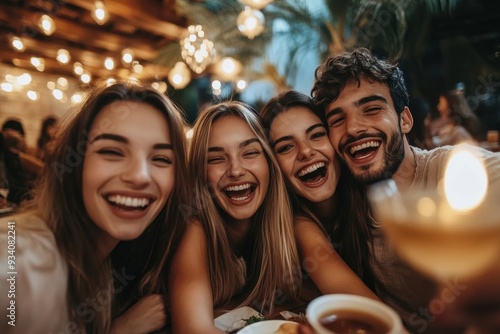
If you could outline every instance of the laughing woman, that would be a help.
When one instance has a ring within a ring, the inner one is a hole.
[[[296,91],[289,91],[273,97],[263,108],[260,113],[265,127],[269,130],[268,137],[287,184],[295,213],[295,234],[303,268],[310,276],[322,293],[350,293],[378,299],[374,293],[364,284],[360,277],[369,282],[369,271],[367,273],[369,233],[364,224],[368,218],[368,207],[363,207],[362,191],[344,176],[340,178],[341,171],[339,161],[329,140],[326,128],[314,111],[315,107],[310,98]],[[339,246],[338,251],[333,247],[332,243]]]
[[[276,298],[294,300],[299,296],[300,268],[293,235],[293,218],[284,183],[277,163],[269,146],[257,115],[247,105],[237,102],[226,102],[210,107],[201,113],[195,125],[190,150],[189,159],[191,178],[195,181],[193,197],[194,214],[173,261],[169,291],[173,332],[185,334],[196,333],[223,333],[214,327],[214,308],[222,307],[232,300],[241,301],[240,305],[251,305],[262,312],[273,307]]]
[[[111,86],[96,89],[62,131],[46,165],[31,211],[1,222],[0,233],[3,245],[13,245],[15,253],[7,253],[7,246],[0,250],[0,266],[2,275],[15,270],[15,328],[3,320],[0,324],[1,333],[67,333],[110,333],[115,294],[130,282],[130,276],[122,271],[112,272],[108,256],[119,242],[137,239],[148,257],[134,260],[144,263],[140,291],[144,298],[114,323],[114,329],[118,332],[147,333],[164,327],[166,314],[162,294],[166,273],[159,269],[169,267],[171,252],[180,238],[185,224],[176,208],[185,200],[186,171],[185,154],[185,138],[179,113],[170,101],[154,90],[136,84],[118,83]],[[4,311],[12,302],[1,296],[1,307]],[[0,283],[1,291],[7,291],[5,284],[9,282],[3,277]],[[141,316],[147,316],[147,321],[138,321]],[[8,259],[14,267],[7,270]]]

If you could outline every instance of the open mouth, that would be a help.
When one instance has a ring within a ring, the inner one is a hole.
[[[249,198],[254,192],[256,188],[256,185],[249,183],[244,184],[232,186],[228,186],[223,189],[223,191],[227,197],[234,201],[243,201]]]
[[[320,182],[326,175],[327,170],[326,169],[326,164],[323,162],[319,162],[305,168],[301,170],[297,173],[297,177],[303,182],[312,184]]]
[[[151,202],[151,199],[142,197],[143,198],[125,196],[117,195],[109,195],[106,199],[112,206],[122,210],[129,211],[144,211],[148,207]]]
[[[371,155],[380,147],[381,143],[380,141],[379,141],[372,140],[361,144],[351,146],[348,150],[351,157],[355,159],[362,159],[370,156]]]

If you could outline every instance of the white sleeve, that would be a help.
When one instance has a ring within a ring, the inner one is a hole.
[[[73,325],[68,321],[67,302],[67,267],[58,250],[53,234],[46,228],[25,228],[24,220],[30,220],[29,224],[36,223],[45,225],[39,218],[29,219],[13,216],[0,220],[0,333],[51,333],[58,334],[65,331]]]

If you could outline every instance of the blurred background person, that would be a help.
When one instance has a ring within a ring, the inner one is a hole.
[[[42,122],[40,133],[37,142],[37,148],[36,157],[44,162],[46,157],[51,151],[51,147],[53,143],[57,129],[58,123],[58,119],[53,116],[49,116],[44,118]]]
[[[481,125],[479,120],[468,105],[463,92],[459,90],[455,90],[439,96],[439,100],[436,107],[439,113],[439,117],[431,121],[428,125],[429,132],[427,144],[428,148],[447,145],[455,145],[459,143],[467,143],[477,145],[481,129]]]
[[[5,171],[4,171],[8,186],[8,193],[7,198],[8,202],[18,205],[23,201],[30,198],[30,193],[34,181],[40,172],[43,166],[43,162],[30,153],[25,142],[25,133],[24,128],[20,120],[11,118],[5,121],[2,127],[2,132],[3,142],[2,153]]]

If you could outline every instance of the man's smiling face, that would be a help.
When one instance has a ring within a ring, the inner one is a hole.
[[[401,126],[405,118],[397,114],[388,86],[378,82],[371,82],[361,77],[359,85],[354,81],[348,82],[336,100],[328,105],[325,111],[329,132],[329,138],[334,148],[357,180],[364,183],[370,183],[391,177],[400,165],[404,158],[404,144],[403,135],[408,132],[410,127],[405,126],[403,132]],[[403,115],[409,112],[408,108],[404,108]]]

